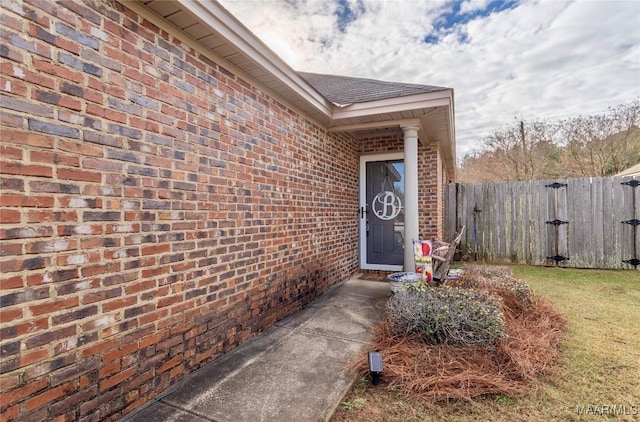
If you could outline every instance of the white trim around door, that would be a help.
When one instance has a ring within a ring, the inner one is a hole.
[[[399,265],[393,265],[371,264],[367,263],[367,238],[366,234],[367,230],[366,224],[367,220],[365,211],[367,211],[366,190],[366,166],[367,162],[393,160],[404,160],[404,154],[401,150],[400,152],[393,152],[362,155],[360,158],[359,203],[360,208],[359,219],[359,229],[360,239],[359,243],[360,251],[360,269],[391,271],[402,271],[403,266]]]

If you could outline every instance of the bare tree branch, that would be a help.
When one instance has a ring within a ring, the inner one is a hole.
[[[470,182],[526,180],[559,177],[605,176],[615,174],[635,164],[640,162],[640,99],[608,109],[606,113],[591,115],[583,115],[560,121],[520,121],[502,129],[494,131],[481,140],[481,149],[463,158],[459,172],[459,180]]]

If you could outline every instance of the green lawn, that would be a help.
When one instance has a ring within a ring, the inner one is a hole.
[[[340,406],[332,421],[470,421],[580,421],[608,419],[640,421],[640,271],[583,270],[524,266],[511,266],[516,277],[529,283],[534,292],[550,300],[566,315],[568,323],[567,337],[562,345],[562,356],[557,374],[546,376],[538,389],[520,397],[488,397],[472,402],[454,402],[432,405],[394,391],[370,387],[368,383],[357,382],[344,400],[346,405]]]

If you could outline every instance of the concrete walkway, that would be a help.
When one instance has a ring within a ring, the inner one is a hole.
[[[171,393],[126,419],[135,422],[166,421],[185,422],[328,421],[353,381],[353,375],[344,370],[347,365],[368,352],[367,345],[373,339],[372,324],[383,316],[386,302],[390,294],[390,285],[385,282],[353,279],[334,289],[299,312],[283,320],[256,338],[189,376]]]

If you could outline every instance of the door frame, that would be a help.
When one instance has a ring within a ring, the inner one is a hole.
[[[366,166],[367,162],[395,160],[404,160],[404,152],[400,151],[398,152],[389,152],[361,155],[360,158],[359,204],[359,209],[362,210],[366,205]],[[367,264],[367,252],[366,219],[361,212],[359,214],[359,232],[360,264],[361,269],[389,271],[402,271],[404,265]]]

